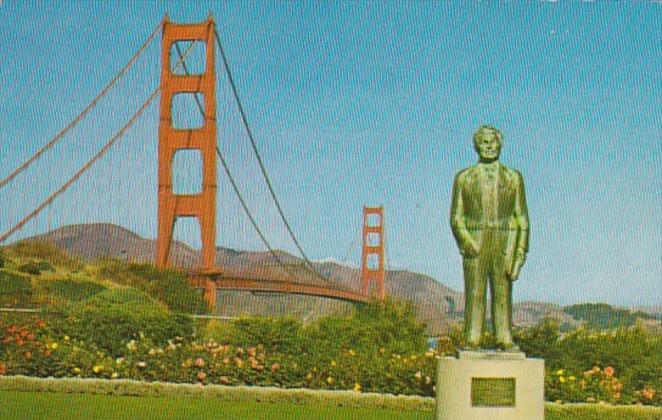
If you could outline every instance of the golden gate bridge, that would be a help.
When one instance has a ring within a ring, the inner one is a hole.
[[[310,295],[355,302],[364,302],[374,298],[384,299],[386,266],[384,228],[384,212],[382,207],[363,207],[361,273],[358,283],[348,287],[340,286],[321,273],[310,260],[293,230],[278,199],[253,135],[232,74],[229,62],[224,50],[212,16],[202,23],[182,24],[171,22],[166,15],[126,64],[72,121],[0,182],[0,190],[9,186],[13,180],[36,162],[87,116],[129,70],[161,32],[161,79],[159,84],[130,118],[108,141],[105,145],[70,178],[29,213],[0,236],[1,245],[49,206],[109,152],[154,101],[160,96],[158,135],[158,225],[155,265],[161,268],[170,268],[174,224],[179,217],[192,217],[198,220],[202,239],[201,264],[193,269],[185,270],[191,284],[202,289],[205,298],[212,308],[216,307],[217,290],[243,290]],[[252,150],[279,216],[302,259],[302,266],[293,266],[285,262],[273,248],[251,212],[218,145],[216,105],[216,51],[220,54],[223,68]],[[216,251],[217,161],[219,161],[249,221],[278,268],[260,275],[241,273],[228,267],[216,266]],[[173,160],[176,153],[185,150],[198,150],[202,158],[202,190],[195,194],[177,194],[173,188]],[[202,119],[202,126],[193,128],[174,127],[172,108],[174,98],[180,94],[193,95],[195,106]],[[204,45],[204,63],[195,67],[205,69],[198,73],[191,72],[187,60],[197,42]]]

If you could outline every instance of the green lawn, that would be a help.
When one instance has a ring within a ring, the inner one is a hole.
[[[403,413],[393,410],[373,409],[365,408],[361,409],[329,406],[319,407],[308,405],[238,402],[230,402],[213,399],[189,397],[138,397],[30,392],[0,391],[0,419],[83,419],[87,420],[104,419],[281,419],[345,419],[349,420],[360,419],[430,419],[433,415],[428,412],[413,412]]]
[[[394,410],[287,404],[283,403],[263,403],[240,401],[226,401],[210,398],[182,397],[141,397],[35,392],[0,391],[0,419],[62,419],[81,418],[86,420],[105,419],[201,419],[212,418],[235,419],[345,419],[349,420],[360,419],[433,419],[433,412],[402,412]],[[561,406],[547,404],[545,420],[662,420],[662,410],[644,407],[584,405],[580,406]]]

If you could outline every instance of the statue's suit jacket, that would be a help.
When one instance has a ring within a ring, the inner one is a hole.
[[[494,217],[490,221],[485,213],[483,196],[484,192],[481,186],[481,171],[478,164],[467,168],[457,174],[453,188],[450,223],[461,254],[466,256],[466,249],[470,240],[474,240],[480,249],[481,230],[495,230],[503,232],[503,240],[502,253],[511,262],[516,252],[526,253],[528,251],[529,221],[522,175],[498,162],[498,171],[497,206]]]

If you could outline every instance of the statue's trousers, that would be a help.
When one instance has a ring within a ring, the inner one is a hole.
[[[506,269],[512,262],[512,255],[507,246],[515,231],[498,229],[482,229],[471,232],[474,239],[479,245],[479,255],[472,258],[465,256],[463,263],[466,296],[465,297],[465,336],[468,340],[468,345],[478,345],[485,322],[487,300],[486,291],[489,282],[492,301],[492,317],[497,343],[506,345],[511,344],[512,340],[510,329],[512,317],[511,293],[512,287],[511,281],[506,274]]]

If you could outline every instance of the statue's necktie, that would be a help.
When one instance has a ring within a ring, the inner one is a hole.
[[[497,171],[498,167],[486,167],[488,166],[482,168],[483,195],[483,208],[485,219],[488,223],[497,221],[497,211],[498,201],[497,186],[498,182]]]

